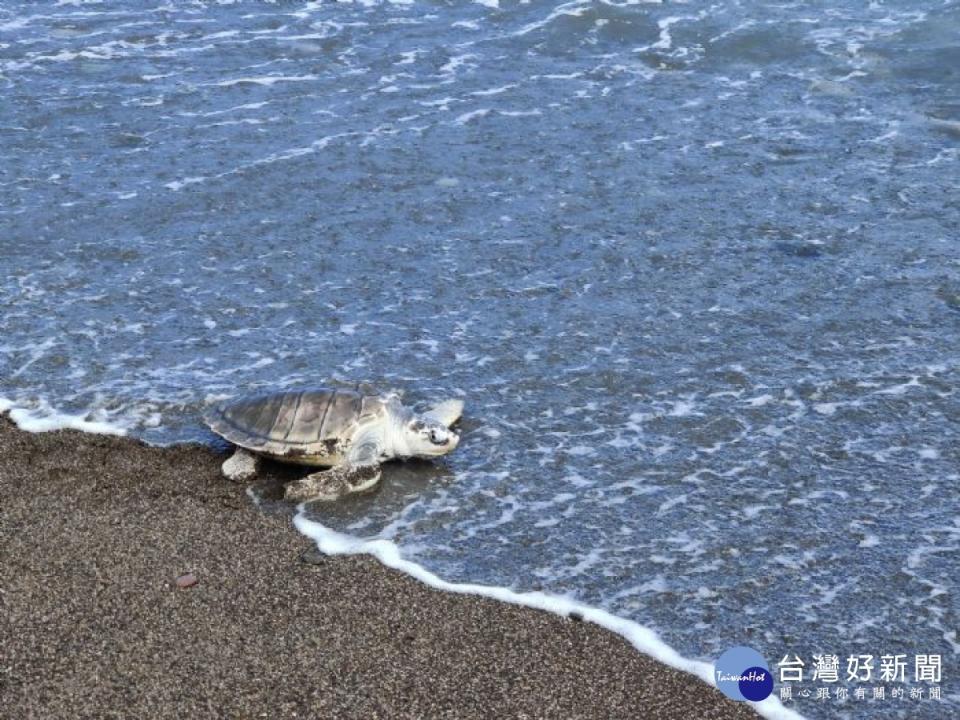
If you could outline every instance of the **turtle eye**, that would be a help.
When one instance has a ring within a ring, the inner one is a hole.
[[[445,430],[435,428],[430,430],[430,441],[435,444],[445,444],[447,441],[447,434]]]

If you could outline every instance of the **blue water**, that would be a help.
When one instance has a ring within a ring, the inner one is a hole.
[[[751,644],[773,664],[786,655],[838,654],[907,654],[942,655],[942,700],[888,698],[882,701],[796,699],[785,703],[811,718],[944,718],[960,715],[960,441],[960,193],[960,4],[953,2],[525,2],[392,3],[8,2],[0,5],[0,396],[40,417],[66,413],[122,427],[151,442],[213,441],[198,420],[206,403],[247,391],[363,380],[419,403],[454,395],[468,402],[461,447],[441,464],[390,466],[379,493],[315,511],[332,528],[394,539],[407,556],[448,579],[567,594],[649,626],[687,657],[712,661],[731,645]]]

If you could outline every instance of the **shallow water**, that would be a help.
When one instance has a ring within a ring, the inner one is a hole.
[[[447,579],[567,594],[653,628],[684,656],[711,661],[731,645],[750,644],[775,663],[785,655],[890,653],[943,655],[942,699],[876,701],[788,701],[808,717],[941,718],[960,713],[959,429],[960,258],[957,251],[960,118],[960,5],[954,2],[693,3],[489,2],[337,3],[6,3],[0,16],[0,395],[41,419],[54,411],[121,428],[155,443],[213,439],[198,424],[204,404],[239,392],[362,380],[405,392],[411,403],[458,395],[468,402],[460,449],[435,467],[390,465],[380,493],[316,511],[327,526],[396,540],[406,555]]]

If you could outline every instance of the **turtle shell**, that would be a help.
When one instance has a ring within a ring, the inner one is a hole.
[[[214,407],[203,417],[213,431],[232,443],[256,453],[275,457],[283,461],[309,465],[332,466],[340,463],[358,429],[385,416],[386,410],[381,398],[362,395],[353,391],[323,388],[304,392],[285,392],[244,398]]]

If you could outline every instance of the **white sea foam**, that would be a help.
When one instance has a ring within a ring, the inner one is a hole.
[[[307,517],[301,510],[294,519],[294,525],[303,534],[315,541],[319,550],[328,556],[370,554],[386,566],[405,573],[422,582],[441,591],[485,597],[503,602],[543,610],[565,617],[574,614],[624,637],[639,651],[671,667],[687,672],[714,686],[714,666],[710,663],[685,658],[661,640],[656,632],[637,623],[572,599],[541,592],[518,592],[508,588],[467,583],[455,583],[444,580],[422,566],[403,557],[397,545],[388,540],[377,538],[360,538],[337,532]],[[771,696],[762,702],[752,704],[759,714],[770,720],[803,720],[803,716],[783,706],[777,698]]]
[[[523,36],[548,25],[558,18],[565,16],[579,17],[589,11],[584,0],[575,0],[572,2],[565,3],[553,9],[549,15],[545,18],[528,24],[512,34],[517,37]]]
[[[464,125],[476,118],[484,117],[491,112],[489,108],[485,108],[463,113],[454,120],[454,124],[460,125]]]
[[[269,76],[244,77],[202,84],[211,86],[222,87],[229,87],[241,84],[251,84],[268,86],[283,82],[303,82],[318,79],[315,75],[292,76],[275,75]]]
[[[195,176],[193,177],[188,177],[178,181],[171,181],[163,186],[174,191],[178,191],[186,186],[203,182],[208,178],[201,176]]]
[[[9,412],[9,417],[21,430],[37,433],[54,431],[64,429],[71,429],[98,434],[126,435],[127,429],[106,419],[105,414],[101,412],[74,415],[57,411],[46,403],[41,403],[31,408],[21,407],[11,400],[0,397],[0,412]]]
[[[875,394],[882,395],[904,395],[910,388],[917,387],[921,387],[918,377],[914,376],[907,382],[884,388],[876,391]]]

